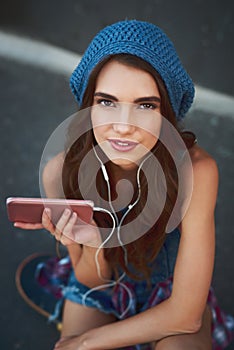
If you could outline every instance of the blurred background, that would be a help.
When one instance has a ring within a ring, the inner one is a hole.
[[[234,240],[233,218],[234,198],[233,192],[234,184],[234,119],[233,115],[234,103],[234,72],[233,68],[234,56],[234,2],[230,0],[219,1],[215,0],[150,0],[146,1],[130,0],[112,2],[105,0],[52,0],[48,1],[22,0],[3,0],[1,4],[0,19],[0,102],[1,110],[0,149],[1,159],[0,188],[1,202],[0,209],[1,231],[0,277],[1,281],[0,320],[0,348],[10,350],[52,349],[58,335],[57,329],[28,307],[17,293],[14,280],[16,267],[25,257],[36,252],[55,253],[54,242],[45,231],[24,231],[13,228],[6,218],[5,199],[9,196],[39,196],[39,166],[42,153],[49,136],[61,122],[76,111],[77,107],[69,88],[69,76],[92,38],[103,27],[118,20],[129,19],[147,20],[160,26],[172,40],[185,67],[196,84],[197,92],[195,103],[186,121],[186,126],[197,134],[198,142],[216,159],[220,172],[220,186],[216,211],[217,243],[216,259],[213,283],[220,304],[225,311],[234,315],[234,260],[233,256]],[[234,345],[230,345],[228,350],[234,350]]]

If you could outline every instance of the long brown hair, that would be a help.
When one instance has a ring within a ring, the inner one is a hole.
[[[164,173],[166,184],[166,199],[159,218],[149,228],[147,224],[150,220],[150,213],[142,215],[144,206],[147,200],[151,208],[157,207],[157,193],[162,185],[158,181],[157,170],[150,160],[145,162],[144,171],[140,171],[141,195],[141,199],[137,204],[129,213],[124,221],[124,224],[130,223],[141,214],[142,227],[145,227],[145,234],[133,241],[125,245],[127,252],[128,261],[134,269],[130,271],[129,266],[126,266],[124,253],[122,247],[118,246],[111,248],[105,248],[104,254],[112,269],[117,273],[119,267],[134,278],[148,278],[150,273],[149,264],[156,257],[164,242],[166,235],[166,227],[176,201],[178,193],[178,176],[175,164],[171,155],[163,143],[159,139],[155,146],[151,151],[156,158]],[[80,117],[74,119],[69,128],[68,141],[75,140],[72,145],[68,147],[63,168],[63,185],[66,198],[89,199],[94,199],[95,205],[107,207],[108,202],[107,185],[100,170],[94,178],[89,166],[93,162],[98,162],[92,151],[92,146],[96,144],[92,129],[90,115],[87,119],[87,113],[81,114]],[[171,106],[165,86],[161,78],[152,66],[143,60],[135,56],[127,54],[119,54],[108,57],[98,64],[91,73],[80,110],[84,110],[93,105],[93,99],[98,75],[104,65],[112,59],[128,66],[143,70],[149,73],[154,78],[159,90],[161,101],[161,114],[178,130],[188,149],[193,145],[195,137],[190,134],[180,132],[174,112]],[[94,213],[94,219],[100,228],[112,227],[112,221],[106,214]],[[109,171],[113,194],[115,187],[111,173],[116,166],[106,159],[106,166]],[[86,154],[91,154],[91,158],[87,164],[83,166],[83,178],[78,176],[82,160],[88,155]],[[79,139],[76,139],[76,132],[85,125],[85,131]],[[149,188],[145,173],[150,174],[151,179],[150,183],[154,184],[153,188]],[[88,185],[81,191],[80,186],[84,176]],[[136,200],[137,192],[132,200]],[[96,193],[98,190],[98,197]]]

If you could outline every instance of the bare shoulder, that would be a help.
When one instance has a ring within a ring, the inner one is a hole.
[[[216,205],[218,189],[218,170],[217,165],[214,159],[203,149],[197,145],[194,145],[189,151],[191,159],[193,172],[193,181],[191,195],[186,213],[182,221],[181,228],[181,232],[187,232],[196,227],[197,231],[199,225],[199,230],[203,231],[202,226],[213,225],[214,211]]]
[[[214,158],[208,153],[203,149],[196,144],[189,151],[193,168],[193,171],[195,179],[198,178],[202,177],[204,182],[207,179],[212,180],[212,178],[217,180],[218,176],[218,169],[217,164]]]
[[[189,150],[192,163],[193,171],[193,197],[195,201],[201,206],[202,201],[205,204],[206,201],[208,201],[214,205],[216,201],[217,197],[218,187],[218,169],[217,164],[213,157],[209,154],[203,149],[197,145],[195,145]]]
[[[48,161],[45,166],[44,171],[44,172],[57,171],[61,169],[62,169],[63,164],[64,160],[64,152],[60,152],[62,153],[59,153]]]
[[[62,172],[64,160],[64,152],[61,152],[49,160],[46,164],[43,170],[42,178],[45,191],[48,197],[56,197],[61,196],[62,192],[63,194],[62,187]]]

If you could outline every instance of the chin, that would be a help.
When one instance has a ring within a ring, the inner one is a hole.
[[[130,160],[120,159],[113,159],[115,160],[111,159],[112,163],[124,169],[133,169],[137,167],[137,163],[129,161]]]

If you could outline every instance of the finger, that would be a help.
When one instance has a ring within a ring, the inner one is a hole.
[[[52,222],[51,219],[51,212],[50,208],[45,208],[42,215],[42,223],[43,227],[47,230],[53,235],[54,235],[55,227]]]
[[[72,235],[72,231],[75,224],[77,220],[77,213],[73,212],[63,230],[63,234],[68,237],[72,239],[73,238]]]
[[[73,212],[73,213],[70,218],[68,222],[64,228],[63,233],[63,234],[60,239],[60,242],[64,245],[70,245],[76,243],[74,236],[73,229],[77,221],[77,213]]]
[[[54,349],[68,349],[67,346],[69,346],[70,341],[74,339],[72,338],[76,338],[78,336],[66,336],[68,337],[63,337],[59,339],[59,340],[55,345]],[[69,348],[70,350],[70,347]]]
[[[67,246],[72,245],[73,243],[73,245],[77,243],[77,242],[74,241],[74,240],[63,235],[62,234],[60,241],[62,245]]]
[[[32,230],[35,229],[42,229],[43,227],[44,226],[40,223],[33,224],[33,223],[16,222],[14,222],[14,223],[14,227],[19,228],[31,230],[32,228]]]
[[[61,337],[56,343],[54,349],[61,349],[63,347],[64,343],[65,342],[67,342],[65,341],[71,337]]]
[[[86,224],[82,225],[76,225],[74,226],[72,234],[74,238],[73,238],[76,243],[97,247],[102,243],[100,232],[97,226],[94,226],[89,224]]]
[[[56,239],[59,240],[61,239],[61,235],[64,229],[70,218],[71,212],[71,210],[67,208],[66,208],[56,225],[54,233]]]
[[[54,236],[56,240],[60,242],[62,237],[62,232],[57,228],[55,228],[55,230],[53,234],[53,236]]]

